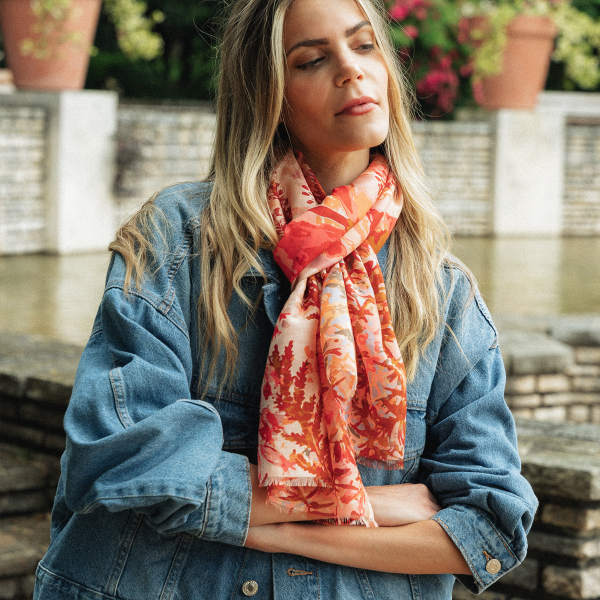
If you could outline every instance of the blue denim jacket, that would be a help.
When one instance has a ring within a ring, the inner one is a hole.
[[[217,399],[213,380],[205,402],[198,399],[199,359],[196,306],[199,293],[198,218],[210,192],[210,184],[192,183],[167,188],[156,200],[169,222],[166,242],[159,246],[155,272],[130,296],[124,295],[124,262],[118,254],[112,260],[101,305],[77,372],[72,398],[65,419],[67,442],[53,513],[51,546],[37,569],[36,600],[221,600],[246,597],[252,591],[245,582],[257,582],[256,599],[331,600],[451,599],[453,575],[401,575],[354,569],[287,554],[270,554],[243,548],[249,522],[251,493],[248,463],[256,460],[260,389],[273,328],[290,288],[269,251],[259,251],[268,283],[251,270],[243,277],[242,287],[252,300],[263,294],[256,316],[244,327],[249,310],[234,293],[228,312],[240,336],[237,380]],[[403,471],[359,467],[365,485],[424,482],[444,508],[434,517],[457,545],[472,570],[472,576],[458,576],[471,590],[480,592],[522,561],[537,501],[520,470],[514,423],[503,397],[505,375],[494,326],[480,295],[469,301],[471,286],[461,269],[446,267],[443,275],[450,294],[443,313],[455,336],[442,326],[420,363],[416,379],[409,384],[405,462]],[[384,273],[387,250],[385,245],[378,255]],[[502,568],[497,572],[487,563],[494,558]]]

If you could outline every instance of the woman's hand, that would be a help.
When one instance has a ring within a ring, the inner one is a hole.
[[[405,525],[431,519],[441,508],[425,484],[413,484],[407,483],[382,486],[367,486],[366,491],[372,506],[377,524],[383,527],[389,527]]]

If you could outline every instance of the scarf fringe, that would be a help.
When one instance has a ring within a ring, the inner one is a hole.
[[[379,527],[374,519],[370,520],[363,516],[357,519],[349,518],[334,518],[318,520],[312,521],[317,524],[334,525],[356,525],[368,527]]]
[[[358,455],[355,457],[357,463],[367,467],[383,470],[402,470],[404,467],[404,460],[399,460],[387,461],[365,457]]]
[[[276,486],[291,487],[320,487],[329,488],[334,487],[329,483],[320,481],[313,477],[288,478],[284,477],[265,477],[261,484],[263,487],[272,485]]]

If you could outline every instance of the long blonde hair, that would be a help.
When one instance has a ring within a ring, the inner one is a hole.
[[[238,0],[234,5],[222,37],[216,117],[216,137],[210,179],[214,181],[211,197],[201,216],[201,290],[198,305],[203,364],[209,347],[211,356],[206,380],[211,382],[222,348],[225,353],[225,365],[220,388],[234,379],[238,348],[237,334],[227,314],[227,309],[233,290],[253,309],[257,308],[242,291],[241,278],[253,266],[267,279],[258,256],[259,247],[273,250],[278,239],[267,203],[267,190],[274,167],[291,144],[280,121],[283,106],[286,69],[283,35],[285,14],[293,0]],[[390,237],[386,276],[387,299],[409,380],[413,378],[424,350],[433,339],[441,322],[441,305],[444,301],[441,274],[450,244],[449,233],[432,203],[424,181],[424,174],[413,140],[410,124],[413,102],[387,31],[384,6],[376,0],[356,0],[371,22],[389,72],[388,90],[390,110],[389,133],[380,150],[385,154],[403,192],[404,204],[401,215]],[[127,264],[126,287],[130,285],[132,275],[139,286],[151,244],[145,227],[153,205],[149,205],[120,229],[109,249],[122,253]]]

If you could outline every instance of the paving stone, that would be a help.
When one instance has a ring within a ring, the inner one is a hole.
[[[500,581],[504,584],[511,585],[528,590],[533,590],[537,588],[539,584],[539,563],[535,560],[527,557],[521,564],[510,571],[503,576]]]
[[[570,390],[571,384],[569,377],[562,374],[546,374],[544,375],[539,375],[537,379],[537,391],[541,393],[548,393],[567,392]]]
[[[550,373],[560,373],[574,362],[574,350],[569,346],[542,334],[526,332],[516,332],[512,331],[504,334],[502,338],[501,349],[503,358],[508,372],[513,375],[539,374]]]
[[[12,600],[17,597],[20,592],[20,583],[19,579],[12,578],[10,579],[0,579],[0,600]]]
[[[0,394],[15,397],[19,397],[23,394],[25,386],[25,377],[14,374],[0,373]]]
[[[579,404],[583,403],[583,402],[579,395],[571,392],[565,392],[567,393],[562,393],[544,394],[543,399],[543,404],[547,406],[561,406],[573,404]]]
[[[523,475],[527,478],[537,495],[543,497],[556,497],[589,501],[600,501],[600,428],[594,425],[546,422],[516,419]]]
[[[27,460],[19,456],[16,452],[10,452],[4,448],[0,448],[0,492],[8,492],[28,490],[43,489],[45,485],[48,469],[46,465],[40,462]]]
[[[552,504],[546,504],[543,508],[541,514],[541,522],[580,532],[588,532],[596,529],[600,530],[600,508],[576,508]]]
[[[590,422],[590,407],[586,405],[575,405],[569,407],[567,413],[567,420],[574,422],[581,423],[586,423]]]
[[[33,595],[35,584],[35,579],[36,579],[34,574],[30,574],[23,577],[20,582],[21,592],[25,597],[32,597]]]
[[[594,347],[579,347],[575,349],[575,353],[576,363],[580,364],[589,365],[600,365],[600,348]]]
[[[45,439],[45,433],[41,430],[12,423],[7,423],[0,421],[0,440],[16,442],[24,446],[42,447]]]
[[[550,335],[560,341],[573,346],[600,346],[600,316],[570,316],[568,317],[560,317],[555,324],[550,326]]]
[[[33,573],[38,563],[46,552],[50,539],[50,513],[46,513],[32,517],[16,517],[0,520],[0,578],[15,577]]]
[[[596,377],[600,377],[600,365],[587,365],[575,364],[570,366],[565,370],[565,374],[571,376]]]
[[[600,558],[600,534],[594,538],[572,537],[567,537],[563,535],[551,534],[533,530],[528,534],[528,543],[530,548],[550,554],[574,558],[582,561],[592,559]]]
[[[600,392],[600,377],[573,377],[573,390],[583,392]]]
[[[46,430],[51,429],[63,431],[64,410],[52,410],[37,402],[32,402],[22,401],[19,406],[19,421],[26,422],[40,426]]]
[[[490,590],[486,590],[479,595],[474,594],[467,589],[460,583],[457,581],[454,586],[452,594],[452,600],[510,600],[510,596]]]
[[[66,406],[74,380],[76,370],[82,351],[81,347],[48,340],[42,337],[7,334],[1,334],[0,339],[0,372],[3,376],[6,388],[5,393],[12,390],[11,394],[20,396],[25,395],[32,399],[43,400]]]
[[[526,375],[524,376],[509,376],[506,382],[505,393],[508,395],[518,395],[533,394],[536,390],[536,380],[534,375]]]
[[[0,516],[33,513],[48,509],[52,505],[48,500],[46,490],[23,493],[0,494]]]
[[[511,408],[511,412],[514,417],[517,418],[533,419],[534,418],[533,409],[527,408]]]
[[[591,409],[591,423],[598,425],[600,425],[600,406],[592,406]]]
[[[542,578],[544,589],[549,593],[556,596],[563,596],[578,600],[594,599],[600,596],[600,567],[594,567],[587,569],[574,569],[561,567],[552,565],[544,568],[542,574]]]
[[[550,407],[542,407],[533,409],[533,418],[542,421],[546,421],[557,422],[566,420],[567,412],[565,406],[554,406]]]
[[[524,395],[518,395],[506,396],[505,398],[507,405],[511,408],[534,408],[542,405],[542,396],[539,394],[528,394]]]

